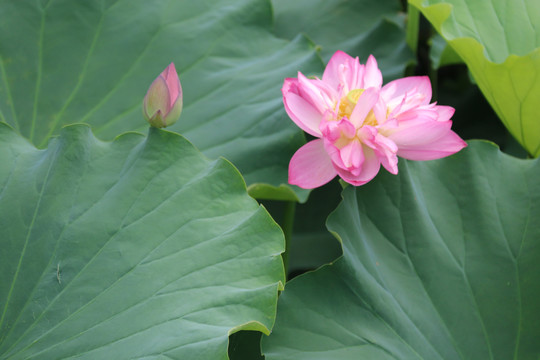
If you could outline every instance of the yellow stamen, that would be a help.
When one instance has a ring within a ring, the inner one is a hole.
[[[338,120],[345,116],[350,119],[352,113],[357,103],[359,98],[366,89],[355,89],[350,91],[347,95],[342,98],[339,105],[338,114]],[[364,121],[363,125],[377,126],[378,123],[374,114],[371,110],[366,117]]]
[[[377,126],[378,124],[378,123],[374,114],[373,111],[370,111],[366,117],[362,126],[367,125],[373,126]]]
[[[366,89],[353,89],[355,90],[351,90],[346,96],[348,100],[349,100],[351,104],[355,104],[357,103],[359,98],[361,95],[365,90]]]

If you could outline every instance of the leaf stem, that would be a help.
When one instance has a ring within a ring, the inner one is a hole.
[[[432,95],[431,102],[438,101],[438,70],[433,67],[433,64],[430,64],[429,72],[429,76],[431,83],[432,91]]]
[[[419,29],[419,23],[420,17],[419,10],[415,7],[408,3],[407,8],[407,19],[406,38],[406,42],[415,55],[417,52],[418,47]]]
[[[288,275],[289,262],[290,250],[292,238],[294,222],[295,213],[296,209],[296,201],[285,201],[285,207],[282,222],[282,229],[284,233],[285,239],[285,250],[282,256],[283,261],[285,270],[285,274]]]

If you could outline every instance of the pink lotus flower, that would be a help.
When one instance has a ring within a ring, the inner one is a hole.
[[[183,104],[181,85],[174,65],[172,62],[153,82],[149,88],[143,102],[143,114],[148,121],[153,127],[162,128],[174,124],[180,116]]]
[[[358,186],[367,183],[376,176],[381,165],[392,174],[398,174],[398,156],[412,160],[431,160],[451,155],[467,145],[451,128],[454,108],[430,103],[432,92],[429,78],[425,76],[405,77],[382,86],[382,76],[374,57],[370,55],[365,65],[343,52],[339,51],[332,56],[321,78],[309,79],[299,72],[297,78],[286,78],[282,90],[285,108],[289,116],[302,130],[318,138],[307,143],[294,154],[289,165],[289,183],[308,189],[322,186],[338,175],[348,183]]]

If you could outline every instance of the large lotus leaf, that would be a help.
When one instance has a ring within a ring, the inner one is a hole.
[[[359,0],[355,1],[343,0],[271,0],[274,7],[275,21],[274,27],[276,34],[282,37],[291,39],[300,33],[305,34],[321,47],[321,54],[326,62],[336,50],[342,50],[365,61],[370,53],[375,55],[386,81],[402,76],[407,64],[413,61],[413,55],[407,46],[403,26],[397,26],[403,22],[402,18],[398,15],[401,10],[401,3],[396,0]]]
[[[328,219],[328,228],[342,241],[344,255],[334,264],[304,275],[290,282],[278,302],[278,315],[273,332],[262,345],[267,360],[304,359],[368,360],[391,359],[537,359],[540,354],[540,283],[537,278],[540,273],[540,182],[540,160],[520,160],[504,154],[488,142],[471,142],[468,148],[449,158],[428,162],[400,161],[399,175],[381,174],[366,186],[345,188],[342,203]]]
[[[0,359],[62,359],[74,357],[81,359],[226,359],[228,335],[242,328],[267,332],[273,325],[278,290],[285,279],[280,254],[284,247],[282,232],[265,210],[247,195],[244,182],[235,168],[224,159],[210,161],[181,136],[171,132],[152,129],[147,137],[133,133],[122,135],[111,143],[101,142],[92,135],[88,126],[83,124],[68,126],[43,150],[37,149],[5,125],[0,123],[0,246]]]
[[[530,154],[536,157],[540,155],[540,109],[537,105],[540,94],[540,2],[536,0],[515,0],[511,1],[483,0],[468,1],[458,0],[408,0],[420,9],[468,66],[476,82],[502,121],[512,134]]]
[[[0,117],[41,148],[45,145],[49,136],[57,133],[63,125],[81,121],[92,125],[94,133],[101,139],[110,139],[128,130],[143,130],[146,125],[142,117],[142,100],[151,82],[172,60],[177,67],[184,93],[184,110],[180,121],[170,128],[184,135],[209,157],[225,156],[239,168],[249,185],[261,182],[277,187],[287,183],[287,168],[290,157],[304,142],[301,131],[289,120],[284,111],[280,91],[284,77],[295,76],[297,69],[321,72],[322,64],[310,42],[301,36],[291,41],[276,38],[272,33],[270,2],[258,0],[162,0],[158,1],[134,0],[73,1],[69,0],[0,0]],[[305,200],[308,192],[285,186],[265,192],[265,196]]]

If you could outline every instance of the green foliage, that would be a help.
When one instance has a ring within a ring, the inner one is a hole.
[[[263,208],[247,195],[244,182],[235,168],[224,159],[210,161],[180,135],[151,128],[148,137],[128,132],[109,144],[97,140],[86,125],[68,126],[43,150],[38,150],[4,124],[0,124],[0,227],[2,231],[2,251],[0,257],[0,359],[61,359],[72,357],[87,359],[167,358],[172,359],[226,359],[228,335],[241,329],[269,332],[273,324],[278,291],[284,282],[283,265],[279,254],[284,248],[283,234]]]
[[[342,203],[328,220],[328,227],[343,243],[343,257],[334,264],[304,275],[292,281],[280,298],[274,332],[262,343],[267,360],[280,359],[352,359],[536,359],[540,354],[540,324],[537,320],[540,314],[540,283],[536,280],[540,270],[540,231],[536,219],[540,218],[540,160],[519,160],[503,154],[493,145],[483,142],[471,142],[469,148],[449,158],[428,162],[401,161],[398,175],[382,174],[365,186],[345,188]]]
[[[540,94],[540,2],[533,0],[500,1],[490,0],[463,1],[457,0],[408,0],[421,11],[468,66],[476,82],[497,114],[510,132],[530,154],[536,157],[540,155],[540,108],[537,104]]]
[[[343,254],[336,262],[292,281],[280,297],[276,330],[263,341],[268,360],[281,359],[537,359],[540,355],[540,287],[536,278],[540,271],[540,208],[539,163],[507,157],[487,142],[471,142],[468,149],[447,159],[421,163],[401,160],[397,177],[383,171],[368,186],[345,188],[340,206],[338,180],[312,192],[286,184],[289,158],[307,139],[284,112],[280,91],[284,78],[301,73],[321,77],[324,62],[338,49],[364,60],[374,53],[386,81],[403,76],[406,67],[415,60],[411,50],[418,42],[418,10],[405,15],[399,0],[158,0],[111,0],[89,1],[51,0],[0,0],[0,359],[228,359],[260,359],[260,333],[269,334],[275,320],[277,295],[285,280],[282,258],[284,230],[288,237],[289,277],[318,267]],[[439,31],[427,50],[421,38],[416,71],[427,68],[428,54],[435,68],[464,61],[499,118],[531,155],[540,156],[540,74],[540,3],[535,0],[409,0]],[[437,102],[455,107],[454,128],[463,138],[494,139],[507,152],[519,154],[519,150],[470,82],[464,66],[443,69],[432,80]],[[171,62],[175,62],[183,88],[184,112],[171,131],[148,130],[141,112],[143,98],[151,82]],[[283,229],[246,192],[262,201]]]

